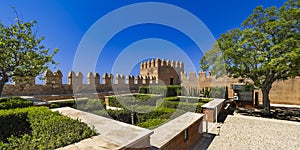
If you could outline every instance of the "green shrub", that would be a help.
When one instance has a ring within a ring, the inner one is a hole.
[[[177,85],[172,85],[168,86],[143,86],[139,87],[139,93],[150,94],[157,94],[162,95],[168,97],[177,96],[181,95],[181,86]]]
[[[114,118],[112,119],[116,120],[126,123],[131,124],[131,111],[126,109],[122,110],[107,110],[107,112],[111,118]]]
[[[28,133],[32,132],[31,131],[30,122],[29,124],[27,115],[28,116],[27,112],[17,110],[13,109],[9,109],[11,110],[0,110],[0,141],[7,142],[7,138],[11,136],[20,137],[25,134]]]
[[[52,102],[50,106],[50,108],[70,107],[77,109],[83,110],[86,111],[92,111],[101,109],[105,109],[106,105],[105,106],[105,101],[100,99],[79,99],[77,100],[72,100],[60,101]]]
[[[202,98],[202,100],[201,98],[199,102],[203,103],[207,103],[212,99],[208,98]]]
[[[188,112],[190,112],[201,113],[202,109],[202,107],[200,107],[204,104],[202,103],[190,103],[182,102],[178,105],[178,109]]]
[[[179,102],[180,100],[180,98],[176,96],[174,97],[166,97],[165,96],[164,101],[175,101]]]
[[[118,100],[115,96],[110,96],[108,97],[109,105],[109,106],[121,108],[125,108],[123,106]]]
[[[5,140],[0,141],[0,149],[53,149],[68,145],[79,141],[86,138],[96,135],[95,131],[90,129],[86,124],[78,120],[74,120],[65,116],[60,115],[58,112],[53,112],[46,107],[30,107],[20,109],[8,110],[9,113],[13,112],[17,114],[27,114],[25,115],[21,115],[21,120],[27,120],[30,124],[31,132],[22,133],[23,135],[14,136],[12,131],[11,136]],[[16,119],[11,119],[6,122],[5,127],[14,126],[17,124]],[[0,111],[0,120],[8,112]],[[22,129],[19,131],[26,131],[27,126],[22,124]]]
[[[177,109],[178,105],[179,105],[179,101],[164,101],[160,106],[160,107],[169,108]]]
[[[169,108],[182,110],[188,112],[192,112],[201,113],[202,108],[200,107],[204,104],[200,102],[196,103],[183,102],[173,101],[164,101],[160,106],[160,107]]]
[[[152,98],[153,98],[151,95],[147,94],[137,94],[132,96],[140,102],[144,102],[147,101]]]
[[[56,108],[65,107],[69,107],[76,108],[75,104],[75,100],[68,100],[66,101],[61,101],[51,102],[50,107],[51,108]]]
[[[19,108],[23,108],[31,106],[33,106],[33,102],[29,100],[18,97],[13,97],[9,98],[4,98],[0,99],[0,109],[10,109]]]
[[[152,129],[153,129],[159,126],[167,121],[169,119],[162,119],[159,118],[155,119],[150,119],[144,122],[139,123],[136,125],[143,128]]]
[[[170,119],[172,115],[173,115],[176,110],[177,109],[167,108],[160,107],[156,109],[147,113],[137,113],[138,123],[144,122],[150,119],[158,119],[156,118],[165,119]],[[178,114],[182,113],[184,112],[181,112]]]

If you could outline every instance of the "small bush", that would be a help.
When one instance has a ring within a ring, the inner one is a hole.
[[[12,97],[10,98],[4,98],[0,99],[0,109],[8,109],[23,108],[31,106],[33,106],[33,102],[29,100],[18,97]]]

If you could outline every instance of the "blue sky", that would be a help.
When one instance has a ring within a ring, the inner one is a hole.
[[[66,0],[2,0],[0,4],[0,20],[7,25],[11,23],[15,16],[10,6],[14,6],[21,15],[21,18],[26,21],[35,20],[38,22],[37,27],[39,35],[44,35],[45,39],[42,43],[47,47],[52,49],[57,48],[61,49],[54,59],[60,63],[56,68],[61,69],[64,75],[64,82],[66,82],[67,74],[71,69],[76,69],[73,64],[75,58],[81,59],[81,57],[75,57],[80,43],[89,29],[99,20],[104,16],[117,9],[132,4],[146,2],[157,2],[170,4],[187,11],[197,17],[203,23],[216,39],[223,33],[234,28],[240,27],[240,25],[252,12],[255,7],[261,5],[265,7],[274,6],[281,6],[284,1],[280,0],[207,0],[167,0],[153,1],[131,0],[130,2],[117,0],[88,0],[84,1]],[[106,43],[102,43],[104,46],[100,53],[95,53],[95,58],[97,58],[97,62],[83,72],[98,72],[102,75],[104,72],[108,72],[130,74],[138,74],[138,62],[161,55],[165,58],[183,61],[187,64],[192,64],[194,67],[186,67],[186,71],[199,71],[199,61],[204,51],[187,35],[169,26],[158,24],[146,23],[127,27],[116,34]],[[189,24],[189,20],[175,17],[169,18],[170,22],[171,21]],[[201,36],[205,47],[210,47],[212,42],[206,42],[206,35]],[[124,14],[120,21],[126,22],[129,17]],[[153,9],[153,14],[156,15],[164,10]],[[93,47],[85,47],[84,53],[89,53]],[[115,28],[118,24],[111,23],[111,28]],[[135,12],[136,18],[140,16],[139,12]],[[116,61],[121,58],[123,61]],[[130,65],[128,70],[127,62]],[[96,37],[101,37],[101,35],[96,35]],[[97,38],[93,39],[97,42]],[[88,63],[83,65],[89,65]]]

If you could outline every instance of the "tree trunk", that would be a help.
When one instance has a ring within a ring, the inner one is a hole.
[[[265,112],[269,114],[270,112],[270,104],[269,93],[271,89],[271,85],[268,85],[262,88],[263,102],[263,107],[265,111]]]
[[[0,80],[0,98],[2,96],[2,92],[5,84],[6,82],[2,80]]]

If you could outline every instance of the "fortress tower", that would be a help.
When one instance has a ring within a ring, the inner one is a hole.
[[[184,66],[183,62],[179,62],[177,61],[160,59],[156,58],[155,60],[153,59],[147,61],[140,64],[140,74],[143,78],[148,77],[155,77],[156,79],[156,81],[160,81],[164,82],[165,85],[179,85],[180,83],[180,73],[183,72],[184,72]]]

